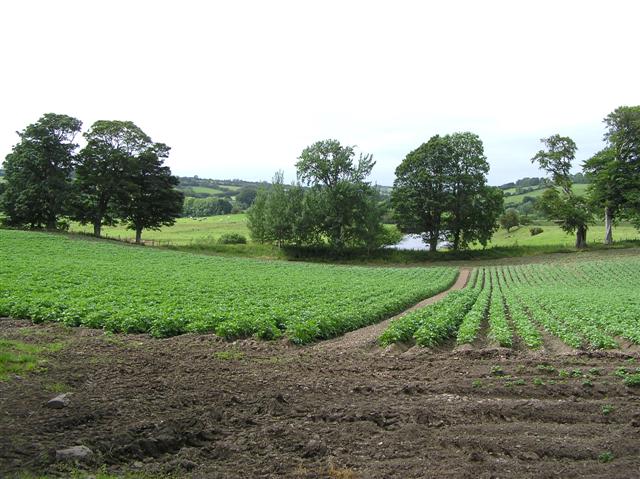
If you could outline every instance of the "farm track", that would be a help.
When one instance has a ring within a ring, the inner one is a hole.
[[[337,349],[320,345],[297,347],[284,342],[224,341],[212,335],[184,335],[158,341],[145,335],[104,335],[100,330],[65,328],[55,324],[33,325],[26,321],[0,320],[0,337],[32,341],[64,341],[67,347],[48,357],[47,371],[0,383],[0,477],[11,477],[24,469],[66,478],[70,474],[52,459],[54,450],[85,443],[111,472],[144,471],[155,477],[168,472],[176,477],[209,478],[283,477],[287,478],[558,477],[566,478],[637,477],[640,469],[640,391],[626,387],[614,373],[618,367],[637,367],[640,357],[638,352],[610,351],[551,353],[549,348],[535,353],[499,348],[444,349],[437,351],[415,348],[403,353],[369,347],[367,341],[354,343],[363,347]],[[52,396],[52,385],[67,387],[73,394],[68,408],[53,410],[42,406]],[[588,385],[575,371],[585,372],[597,370]],[[611,462],[599,460],[603,453],[611,453]],[[573,375],[559,375],[562,369]]]
[[[454,284],[448,289],[436,295],[423,300],[399,314],[393,317],[375,324],[353,331],[339,337],[321,342],[312,347],[320,351],[337,351],[346,350],[351,351],[355,348],[375,348],[378,338],[391,322],[404,316],[410,312],[414,311],[441,300],[445,298],[450,292],[464,288],[467,283],[471,269],[469,268],[462,268]]]

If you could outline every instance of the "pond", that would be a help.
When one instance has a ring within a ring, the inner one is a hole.
[[[408,234],[403,236],[402,240],[398,244],[386,246],[388,248],[400,250],[410,250],[427,251],[430,249],[428,245],[424,243],[421,234]],[[445,249],[451,246],[448,241],[440,241],[438,244],[438,249]]]

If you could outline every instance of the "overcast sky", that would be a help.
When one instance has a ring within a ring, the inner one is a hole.
[[[3,68],[0,78],[0,151],[3,158],[19,138],[14,134],[46,112],[64,113],[81,119],[86,130],[95,120],[132,120],[153,138],[173,147],[168,163],[175,175],[268,180],[278,168],[284,170],[287,181],[295,179],[295,161],[304,147],[320,139],[333,138],[374,155],[373,182],[392,185],[395,169],[407,153],[434,135],[470,130],[481,136],[491,168],[489,183],[499,184],[526,176],[542,175],[528,160],[540,147],[539,138],[556,133],[571,136],[579,146],[578,160],[583,161],[602,147],[603,117],[620,105],[640,105],[640,64],[638,60],[640,1],[625,1],[347,1],[112,1],[14,1],[0,2],[0,47]]]

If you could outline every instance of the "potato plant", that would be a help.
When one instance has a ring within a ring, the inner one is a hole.
[[[423,268],[373,268],[300,263],[207,256],[74,238],[60,235],[0,229],[0,315],[42,321],[52,321],[122,332],[147,332],[160,337],[190,332],[213,332],[226,338],[256,337],[269,339],[285,336],[298,344],[335,336],[387,318],[426,298],[447,289],[457,279],[458,269],[445,267]]]
[[[407,315],[393,322],[380,338],[383,344],[401,341],[433,346],[455,335],[458,344],[474,342],[483,322],[487,322],[489,340],[503,347],[512,347],[516,340],[529,349],[537,349],[543,346],[543,333],[554,335],[571,347],[589,349],[605,349],[618,347],[618,337],[640,344],[640,260],[639,258],[560,264],[535,264],[516,266],[497,266],[475,270],[466,290],[450,294],[442,301]]]

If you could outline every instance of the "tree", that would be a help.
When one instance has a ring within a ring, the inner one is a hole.
[[[77,146],[74,142],[76,134],[80,131],[82,123],[78,120],[66,115],[47,113],[35,123],[27,126],[23,131],[18,133],[20,139],[4,162],[6,186],[0,204],[6,216],[4,222],[9,226],[55,229],[61,216],[68,212],[71,190],[71,178],[73,170],[74,154]]]
[[[136,243],[140,244],[143,228],[156,230],[163,226],[171,226],[180,215],[182,211],[184,197],[183,193],[175,189],[179,182],[178,178],[171,175],[170,169],[163,164],[169,153],[169,147],[161,143],[152,143],[142,152],[135,156],[129,158],[127,169],[127,177],[126,194],[119,201],[118,208],[120,216],[124,222],[128,223],[128,228],[136,232]]]
[[[375,164],[371,155],[360,154],[357,163],[354,159],[355,155],[354,146],[343,146],[336,140],[326,140],[317,142],[303,150],[296,165],[298,180],[311,187],[313,191],[316,216],[320,233],[326,237],[331,247],[341,249],[347,246],[359,246],[366,242],[365,238],[382,232],[381,213],[380,209],[372,209],[375,205],[376,191],[366,180]]]
[[[520,225],[520,220],[519,215],[517,210],[513,208],[508,208],[505,213],[500,216],[499,221],[501,226],[509,232],[511,228],[516,227]]]
[[[240,204],[244,206],[245,208],[249,208],[253,203],[257,195],[258,190],[254,187],[250,186],[241,187],[236,196],[236,201]]]
[[[575,157],[577,146],[571,138],[556,134],[540,140],[547,147],[539,152],[531,159],[531,163],[538,163],[539,167],[550,174],[554,187],[545,191],[537,203],[537,207],[544,215],[553,220],[566,232],[576,234],[575,248],[586,248],[586,236],[589,222],[592,218],[592,212],[586,200],[573,194],[570,170],[571,164]]]
[[[604,209],[605,229],[605,235],[604,244],[613,244],[613,224],[617,217],[621,215],[626,202],[625,194],[627,178],[621,168],[621,163],[616,160],[614,149],[607,147],[596,154],[584,163],[583,169],[591,181],[588,187],[588,195],[593,205]]]
[[[435,251],[443,229],[443,214],[447,209],[447,204],[449,200],[449,192],[447,188],[449,164],[453,155],[449,144],[445,138],[436,135],[415,150],[409,153],[400,165],[396,168],[394,185],[391,198],[393,207],[395,211],[398,228],[405,233],[422,234],[424,240],[429,246],[431,251]]]
[[[604,121],[607,128],[604,138],[607,143],[607,147],[585,163],[584,168],[592,181],[590,193],[595,203],[599,206],[605,208],[605,220],[607,227],[606,243],[612,243],[611,224],[616,217],[625,217],[633,222],[640,228],[640,106],[629,107],[623,106],[618,108],[607,116]]]
[[[282,172],[278,171],[274,176],[272,185],[269,190],[259,189],[256,199],[247,212],[249,229],[253,240],[261,242],[274,242],[280,247],[293,244],[298,245],[312,243],[314,239],[315,221],[312,215],[315,210],[310,196],[306,195],[302,187],[298,185],[285,186]]]
[[[83,134],[88,144],[80,151],[75,184],[76,198],[73,218],[83,224],[92,223],[95,236],[100,237],[102,225],[114,225],[117,221],[117,199],[126,192],[127,184],[128,167],[134,163],[133,159],[147,150],[152,143],[150,138],[138,127],[130,121],[107,121],[101,120],[95,122],[89,131]]]
[[[497,228],[497,218],[503,208],[503,196],[500,189],[486,186],[486,174],[489,168],[480,138],[473,133],[465,132],[442,136],[436,135],[417,149],[409,153],[396,170],[396,177],[392,194],[392,200],[399,229],[404,232],[422,234],[431,251],[435,251],[439,240],[444,237],[452,241],[455,251],[477,241],[485,246]]]
[[[247,211],[247,224],[252,240],[261,243],[267,242],[266,206],[268,196],[268,192],[265,188],[260,188],[252,205]]]

